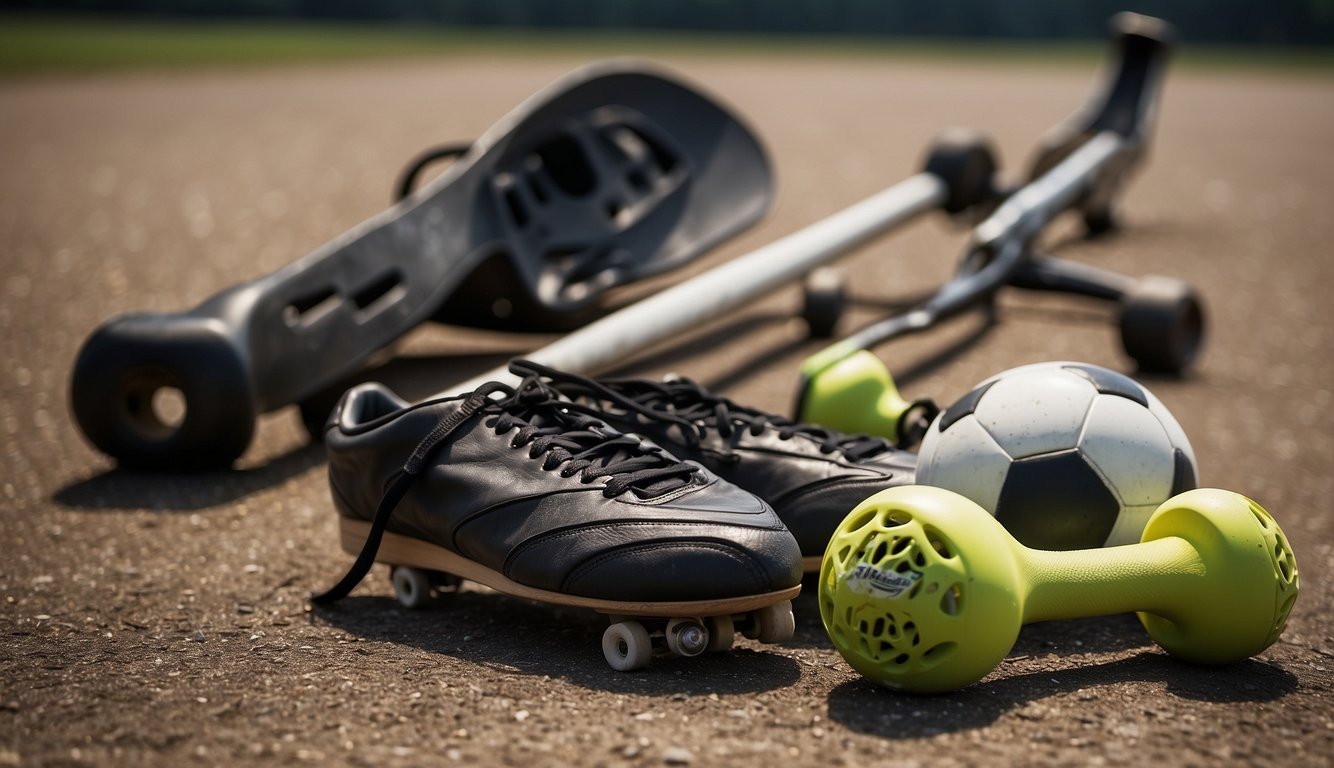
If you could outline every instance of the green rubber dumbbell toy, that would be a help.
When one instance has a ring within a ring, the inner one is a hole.
[[[935,413],[935,406],[926,400],[909,401],[902,397],[886,366],[871,352],[857,349],[853,344],[845,342],[830,347],[806,360],[801,367],[801,381],[795,417],[798,421],[819,424],[839,431],[877,435],[898,443],[910,444],[920,439],[921,435],[912,433],[912,425],[904,421],[912,417],[915,410],[919,410],[928,424]]]
[[[1153,640],[1174,656],[1197,663],[1222,664],[1243,660],[1267,648],[1280,636],[1298,592],[1298,575],[1293,551],[1273,518],[1255,502],[1229,491],[1199,488],[1171,498],[1153,513],[1138,544],[1077,551],[1040,551],[1023,547],[982,507],[952,491],[924,486],[893,487],[869,498],[851,512],[832,537],[821,565],[819,599],[823,623],[836,648],[857,671],[885,687],[914,692],[943,692],[979,681],[1010,652],[1024,623],[1136,611]]]

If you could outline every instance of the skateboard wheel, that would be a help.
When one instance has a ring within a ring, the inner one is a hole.
[[[802,317],[807,324],[811,338],[832,338],[846,306],[846,278],[841,270],[826,267],[815,270],[808,274],[803,286],[803,302]]]
[[[406,608],[414,610],[424,608],[431,602],[432,592],[432,583],[431,576],[428,572],[415,568],[403,566],[396,566],[391,569],[391,579],[398,602]]]
[[[1097,237],[1113,231],[1117,226],[1117,220],[1110,207],[1105,206],[1083,212],[1083,217],[1087,232],[1090,237]]]
[[[723,615],[709,618],[706,623],[709,630],[709,639],[707,651],[711,653],[728,651],[732,646],[734,641],[734,625],[730,616]]]
[[[648,631],[637,621],[630,620],[613,623],[603,632],[602,647],[605,659],[614,670],[624,672],[642,668],[648,665],[652,656],[652,642]]]
[[[795,621],[790,600],[763,607],[754,613],[755,619],[754,623],[756,631],[754,638],[760,642],[769,644],[783,642],[791,639],[795,632]]]
[[[1184,282],[1167,277],[1149,276],[1141,280],[1123,297],[1119,322],[1124,350],[1143,371],[1179,374],[1192,363],[1200,347],[1204,326],[1203,308],[1194,289]]]
[[[947,186],[947,198],[943,208],[950,214],[958,214],[986,202],[995,195],[994,178],[997,166],[997,159],[989,141],[978,132],[955,128],[942,132],[933,141],[925,170],[939,177]]]
[[[692,618],[673,618],[668,622],[665,632],[666,643],[669,650],[674,654],[685,657],[693,657],[705,652],[708,648],[710,643],[710,635],[709,631],[700,620]]]

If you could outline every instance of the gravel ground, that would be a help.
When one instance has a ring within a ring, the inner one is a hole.
[[[601,661],[598,617],[467,589],[438,611],[400,610],[382,570],[338,609],[311,611],[306,596],[342,573],[320,447],[308,446],[292,409],[266,416],[253,446],[234,471],[180,477],[123,473],[81,440],[65,403],[76,348],[96,324],[121,311],[187,309],[221,287],[275,269],[384,207],[399,164],[427,144],[474,136],[524,97],[580,61],[555,55],[521,60],[481,57],[257,70],[0,80],[0,225],[3,458],[0,579],[0,765],[292,763],[403,765],[458,761],[504,764],[777,764],[803,765],[1330,764],[1334,750],[1332,546],[1334,359],[1331,355],[1334,216],[1334,80],[1320,74],[1175,72],[1167,85],[1154,155],[1125,200],[1126,230],[1098,242],[1055,236],[1053,250],[1132,274],[1163,273],[1192,280],[1209,300],[1211,333],[1200,367],[1186,379],[1149,381],[1193,438],[1204,482],[1253,496],[1280,519],[1296,548],[1304,588],[1283,639],[1256,659],[1222,669],[1189,666],[1165,656],[1128,615],[1030,626],[1007,661],[983,682],[957,694],[920,698],[881,691],[852,673],[825,640],[811,591],[797,600],[797,638],[778,648],[741,641],[735,653],[617,675]],[[987,128],[1016,173],[1035,137],[1083,101],[1091,75],[1077,68],[824,58],[692,57],[667,62],[725,98],[762,130],[780,176],[779,202],[769,219],[698,266],[743,253],[858,200],[913,171],[931,134],[950,123]],[[880,350],[909,393],[949,401],[997,370],[1043,359],[1080,359],[1128,371],[1108,308],[1084,301],[1008,293],[993,327],[971,318]],[[804,339],[791,289],[644,356],[624,373],[683,372],[753,404],[783,412],[792,400],[797,363],[820,346]],[[962,231],[932,218],[844,261],[857,276],[855,326],[948,277],[961,246]],[[379,373],[419,397],[545,341],[426,327],[396,346],[400,360]]]

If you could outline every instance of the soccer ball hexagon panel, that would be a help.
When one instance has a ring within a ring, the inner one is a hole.
[[[1021,371],[999,377],[987,390],[974,409],[973,416],[1011,459],[1022,459],[1074,448],[1087,414],[1099,393],[1087,379],[1069,374],[1051,375],[1048,371]]]
[[[1157,398],[1130,378],[1104,368],[1081,363],[1055,362],[1024,366],[993,376],[963,397],[935,420],[922,443],[917,474],[918,482],[958,491],[991,512],[1026,546],[1045,549],[1069,549],[1126,544],[1138,541],[1150,512],[1172,496],[1196,486],[1195,456],[1181,427]]]

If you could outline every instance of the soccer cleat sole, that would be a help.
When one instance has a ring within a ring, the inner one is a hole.
[[[457,586],[459,580],[473,581],[509,596],[552,604],[589,609],[610,616],[611,623],[601,640],[605,659],[614,670],[629,671],[647,666],[654,654],[691,656],[730,649],[735,630],[762,643],[781,643],[791,638],[795,630],[790,601],[800,593],[801,585],[770,592],[722,599],[683,601],[621,601],[569,595],[520,584],[500,573],[438,545],[386,531],[375,560],[390,565],[397,599],[407,608],[420,608],[428,604],[435,591]],[[358,554],[370,530],[370,522],[340,518],[340,542],[345,553]]]

